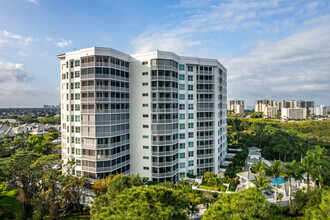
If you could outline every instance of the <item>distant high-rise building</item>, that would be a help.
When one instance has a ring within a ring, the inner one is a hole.
[[[281,113],[282,119],[289,119],[298,120],[302,120],[307,118],[307,109],[305,108],[293,108],[289,107],[291,108],[282,108]]]
[[[244,100],[240,100],[234,99],[236,100],[230,100],[229,99],[228,104],[227,106],[228,110],[234,111],[234,113],[239,113],[237,114],[244,113],[246,106],[245,102]]]
[[[64,162],[75,160],[77,165],[75,170],[69,170],[73,175],[84,176],[92,179],[103,178],[110,174],[123,173],[139,174],[153,181],[176,181],[188,174],[196,174],[208,171],[217,173],[224,161],[227,147],[226,134],[226,125],[227,75],[226,70],[218,60],[179,56],[171,52],[157,51],[145,54],[130,55],[108,48],[93,47],[71,52],[57,56],[61,61],[61,112],[62,134],[62,154]]]
[[[276,118],[277,113],[279,109],[277,106],[265,106],[264,109],[263,114],[265,118]]]

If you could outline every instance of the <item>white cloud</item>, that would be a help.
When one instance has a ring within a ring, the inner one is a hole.
[[[38,5],[41,0],[25,0],[28,2],[33,3]]]
[[[17,52],[17,53],[19,56],[26,57],[28,56],[28,54],[24,52],[20,51]]]
[[[18,40],[19,43],[25,45],[26,45],[32,42],[33,41],[32,37],[25,37],[22,35],[10,32],[6,30],[3,30],[2,33],[2,35],[10,39]]]
[[[55,42],[54,44],[59,47],[64,47],[68,46],[72,44],[72,41],[70,40],[66,40],[62,39],[58,42]]]
[[[12,81],[16,82],[20,82],[25,81],[29,79],[27,72],[22,64],[16,63],[6,63],[0,62],[0,83],[7,82],[12,82]]]
[[[264,42],[259,44],[253,49],[242,55],[232,58],[223,59],[222,62],[227,68],[228,72],[229,98],[239,98],[243,96],[247,99],[256,98],[277,98],[282,99],[286,97],[290,94],[295,98],[303,99],[307,96],[314,96],[319,99],[327,100],[330,93],[330,62],[330,42],[328,38],[330,35],[330,25],[323,25],[318,27],[297,33],[275,42]]]

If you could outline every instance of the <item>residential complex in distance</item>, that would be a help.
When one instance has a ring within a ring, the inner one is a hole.
[[[307,109],[305,108],[301,108],[297,107],[295,108],[282,108],[281,111],[281,115],[282,119],[286,119],[299,120],[307,119]]]
[[[298,109],[302,108],[306,109],[306,112],[311,110],[314,106],[314,101],[306,101],[302,100],[296,101],[297,100],[292,100],[288,102],[283,100],[284,101],[280,101],[270,100],[265,99],[263,100],[256,100],[255,103],[255,109],[254,107],[255,112],[263,112],[265,118],[275,118],[278,111],[278,110],[282,110],[284,108],[288,108],[293,109],[297,108]],[[301,110],[297,110],[298,113]],[[291,113],[295,116],[296,114]]]
[[[64,171],[75,175],[87,177],[91,179],[103,178],[108,175],[118,173],[131,174],[138,174],[156,182],[170,181],[175,182],[188,174],[196,174],[208,171],[218,173],[225,159],[227,147],[226,128],[227,75],[226,70],[218,60],[179,56],[171,52],[157,51],[145,54],[130,55],[108,48],[91,47],[56,56],[60,59],[61,79],[61,99],[62,155],[64,162],[71,160],[76,161],[76,169]]]
[[[228,110],[233,111],[238,114],[244,113],[246,108],[246,104],[244,100],[240,100],[234,99],[236,100],[229,100],[227,106]]]

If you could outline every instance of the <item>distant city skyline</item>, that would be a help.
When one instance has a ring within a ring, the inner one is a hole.
[[[171,51],[184,55],[218,59],[228,70],[228,99],[246,99],[246,107],[253,106],[254,101],[260,99],[287,100],[314,100],[316,106],[330,106],[330,40],[330,2],[325,0],[311,1],[249,0],[221,1],[211,0],[201,1],[197,0],[165,1],[113,1],[107,0],[77,1],[21,0],[2,0],[0,10],[0,108],[13,107],[41,107],[45,105],[58,105],[60,90],[60,72],[56,55],[72,50],[95,46],[110,47],[131,54],[158,50]]]

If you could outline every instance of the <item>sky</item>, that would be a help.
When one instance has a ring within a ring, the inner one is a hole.
[[[311,1],[307,0],[185,0],[178,1],[168,0],[133,1],[129,0],[0,0],[0,108],[11,107],[41,107],[45,104],[60,104],[60,65],[56,55],[78,49],[95,46],[113,48],[129,54],[146,52],[157,50],[173,51],[179,55],[218,59],[227,69],[228,77],[228,99],[242,99],[247,101],[247,106],[252,105],[255,99],[292,100],[314,100],[316,105],[330,105],[330,0]]]

